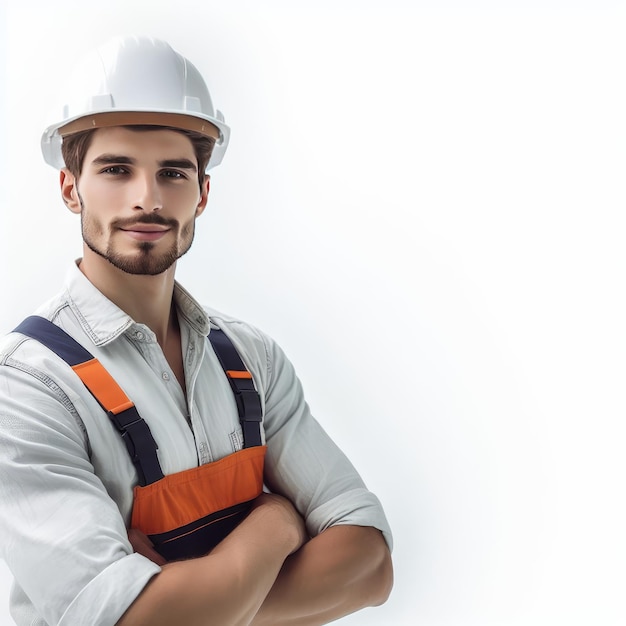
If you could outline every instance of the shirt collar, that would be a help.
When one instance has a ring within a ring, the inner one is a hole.
[[[96,346],[102,346],[111,342],[137,324],[132,318],[99,291],[79,269],[77,260],[70,268],[66,277],[66,289],[69,305],[87,334]],[[210,328],[209,317],[201,306],[179,283],[175,282],[174,289],[174,299],[179,315],[179,324],[187,323],[193,331],[203,336],[208,335]]]

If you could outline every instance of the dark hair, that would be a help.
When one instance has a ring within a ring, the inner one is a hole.
[[[193,131],[166,126],[146,125],[130,125],[124,127],[134,131],[169,130],[183,134],[192,142],[198,166],[198,178],[201,188],[205,178],[205,171],[215,143],[215,139]],[[66,166],[72,174],[78,178],[81,173],[85,156],[90,146],[94,132],[98,129],[89,129],[64,137],[61,148],[64,161]]]

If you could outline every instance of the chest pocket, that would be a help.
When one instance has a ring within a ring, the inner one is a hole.
[[[196,557],[206,554],[236,527],[247,514],[254,499],[262,492],[264,462],[266,447],[262,445],[261,429],[262,411],[260,399],[251,376],[229,338],[220,329],[212,328],[209,339],[233,391],[237,406],[244,439],[243,449],[218,461],[165,476],[162,471],[157,454],[158,447],[148,427],[132,402],[97,359],[63,330],[45,318],[31,315],[14,330],[41,342],[67,362],[106,412],[124,441],[139,478],[139,484],[135,487],[131,526],[141,531],[151,539],[156,550],[168,561]]]

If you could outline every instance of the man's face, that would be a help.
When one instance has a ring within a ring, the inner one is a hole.
[[[156,275],[168,270],[190,247],[194,237],[195,219],[205,208],[207,197],[207,184],[201,192],[198,183],[197,161],[191,141],[182,134],[169,130],[134,131],[120,126],[96,130],[84,160],[82,172],[74,187],[73,192],[80,208],[83,239],[88,248],[122,271],[132,274]]]

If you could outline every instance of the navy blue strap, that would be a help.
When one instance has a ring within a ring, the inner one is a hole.
[[[135,406],[120,389],[117,397],[121,396],[128,401],[118,406],[109,405],[110,387],[119,388],[116,382],[93,356],[73,338],[58,326],[43,317],[32,316],[25,319],[14,331],[35,339],[46,346],[71,366],[106,413],[120,433],[138,473],[139,484],[143,486],[157,481],[164,477],[157,455],[157,445],[146,422],[140,417]],[[95,367],[99,376],[87,376],[85,364],[89,364],[92,373]]]
[[[227,376],[235,397],[244,440],[244,448],[262,445],[261,429],[262,409],[260,398],[253,381],[252,377],[246,368],[237,351],[230,340],[222,330],[212,327],[209,334],[209,339],[220,362]]]
[[[95,358],[72,337],[55,324],[44,318],[39,316],[30,316],[21,322],[14,331],[28,336],[37,340],[54,352],[72,367]]]
[[[84,377],[80,367],[87,363],[94,362],[108,375],[92,354],[62,329],[47,319],[37,316],[27,317],[14,331],[37,340],[55,353],[71,366],[106,413],[120,433],[138,473],[139,484],[143,486],[157,481],[164,477],[157,455],[158,447],[146,422],[142,419],[133,403],[128,401],[127,406],[118,407],[108,406],[101,388]],[[251,376],[229,338],[220,329],[212,328],[209,338],[228,379],[235,397],[243,434],[245,448],[262,445],[261,429],[262,413],[261,401]],[[106,384],[118,386],[116,382],[109,376]]]

